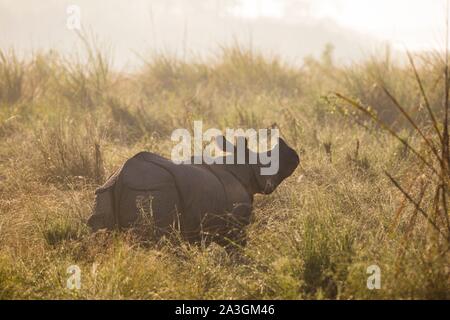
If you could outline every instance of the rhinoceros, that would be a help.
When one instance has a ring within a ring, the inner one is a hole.
[[[170,160],[150,152],[140,152],[128,160],[108,179],[104,185],[95,191],[95,201],[92,214],[87,222],[93,231],[101,229],[125,229],[137,227],[145,222],[150,222],[155,237],[160,238],[176,229],[188,242],[197,242],[206,238],[219,243],[234,243],[245,244],[245,227],[251,222],[254,194],[270,194],[284,180],[292,174],[299,164],[299,157],[295,150],[289,147],[281,137],[269,154],[278,151],[278,173],[271,175],[262,175],[260,169],[268,165],[257,161],[251,165],[248,160],[239,165],[234,161],[227,161],[227,157],[236,157],[237,147],[222,137],[218,143],[224,151],[235,150],[225,156],[221,164],[177,164]],[[260,159],[259,155],[250,150],[245,142],[246,159],[256,156]]]

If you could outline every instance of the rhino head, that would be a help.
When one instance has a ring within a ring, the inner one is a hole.
[[[230,142],[223,136],[218,136],[216,139],[217,144],[221,150],[229,153],[225,158],[231,157],[233,159],[229,163],[225,160],[223,165],[225,170],[234,175],[246,188],[249,194],[270,194],[288,177],[292,174],[300,163],[300,159],[296,151],[290,147],[282,138],[278,138],[278,143],[270,150],[265,152],[257,153],[248,148],[248,140],[243,137],[239,137],[235,145]],[[240,144],[244,146],[245,153],[245,161],[238,161],[238,147]],[[262,159],[270,159],[270,162],[262,161]],[[249,160],[256,159],[256,163]]]

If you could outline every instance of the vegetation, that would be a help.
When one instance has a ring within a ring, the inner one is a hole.
[[[333,64],[332,48],[328,47],[320,59],[309,57],[301,67],[288,65],[276,57],[266,57],[252,50],[237,46],[223,49],[216,58],[187,62],[165,55],[153,56],[139,72],[129,74],[113,71],[106,53],[85,41],[87,49],[83,59],[69,59],[54,53],[41,53],[25,60],[9,51],[0,51],[0,299],[80,298],[85,299],[135,298],[140,299],[386,299],[450,299],[448,208],[448,134],[445,142],[446,121],[445,100],[446,92],[445,59],[434,53],[414,55],[415,68],[392,61],[389,54],[347,67]],[[170,135],[175,128],[192,128],[193,120],[202,120],[210,127],[267,127],[276,122],[285,138],[301,155],[301,167],[271,195],[256,197],[254,223],[248,228],[249,244],[233,255],[218,246],[191,246],[183,242],[142,244],[132,233],[90,233],[85,224],[93,203],[94,191],[122,162],[139,151],[146,150],[169,156],[172,146]],[[82,271],[80,291],[66,289],[67,267],[78,264]],[[381,290],[368,290],[366,270],[372,264],[381,268]],[[427,163],[438,171],[434,174]],[[430,119],[430,109],[436,120]]]

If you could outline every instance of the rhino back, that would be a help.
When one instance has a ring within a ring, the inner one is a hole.
[[[197,230],[203,218],[206,213],[217,214],[232,210],[232,204],[227,201],[226,193],[223,185],[217,177],[207,169],[201,166],[182,164],[176,164],[169,160],[157,155],[150,153],[140,153],[141,158],[163,168],[171,175],[179,194],[182,210],[181,220],[183,229],[189,232]]]

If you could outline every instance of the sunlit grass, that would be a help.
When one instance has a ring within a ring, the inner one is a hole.
[[[344,68],[333,64],[331,47],[327,49],[321,59],[309,58],[301,68],[289,66],[276,57],[268,58],[256,52],[238,47],[226,48],[211,61],[187,62],[164,56],[151,57],[143,69],[132,75],[116,74],[107,67],[108,58],[89,46],[88,61],[82,63],[53,54],[42,54],[25,61],[11,53],[2,52],[0,64],[0,94],[0,298],[86,298],[101,299],[122,298],[155,299],[170,298],[281,299],[326,298],[335,299],[410,298],[449,298],[448,249],[436,243],[436,233],[425,219],[413,220],[414,208],[404,208],[410,215],[397,213],[404,200],[384,172],[391,172],[407,181],[418,178],[425,172],[409,148],[371,122],[368,116],[345,117],[353,110],[336,110],[324,97],[330,92],[338,91],[371,105],[376,113],[393,126],[394,132],[418,152],[424,152],[421,138],[375,85],[381,77],[419,125],[433,130],[433,124],[427,120],[423,97],[410,68],[399,66],[385,57],[375,58],[365,63]],[[206,125],[217,127],[267,127],[276,122],[285,137],[301,156],[301,167],[270,196],[257,196],[255,200],[255,220],[248,230],[248,245],[233,256],[220,246],[191,246],[183,242],[143,243],[131,234],[90,234],[85,225],[91,209],[95,188],[125,160],[139,151],[146,150],[169,156],[171,148],[170,133],[178,127],[191,128],[193,120],[203,120]],[[443,119],[437,103],[443,96],[433,86],[443,82],[436,58],[423,56],[417,69],[427,90],[429,103],[437,119]],[[82,288],[78,292],[66,289],[67,267],[74,264],[82,269]],[[382,289],[367,290],[367,266],[379,265],[382,272]],[[421,207],[433,208],[433,197],[423,195]],[[411,192],[421,192],[420,183],[411,185]]]

